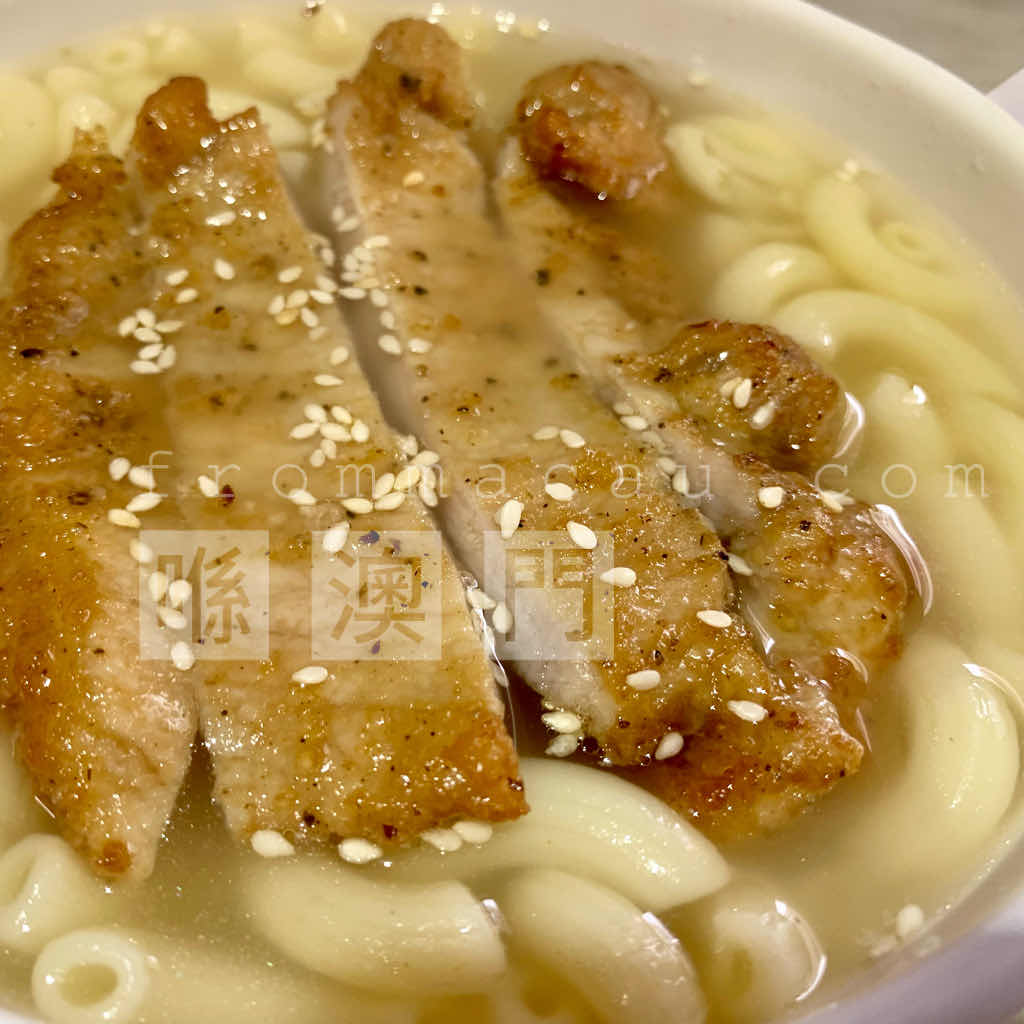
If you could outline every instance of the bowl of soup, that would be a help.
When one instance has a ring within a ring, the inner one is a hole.
[[[1024,204],[1024,130],[970,87],[901,47],[796,0],[549,4],[525,11],[442,3],[394,10],[332,1],[225,9],[112,2],[0,6],[0,409],[4,744],[0,782],[0,1020],[66,1023],[248,1020],[398,1022],[1001,1021],[1024,1006],[1024,857],[1020,779],[1024,676],[1017,492],[1024,483],[1024,384],[1018,374],[1024,280],[1015,212]]]

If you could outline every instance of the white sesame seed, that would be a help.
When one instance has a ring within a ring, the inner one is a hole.
[[[285,295],[279,294],[273,297],[267,308],[267,313],[273,317],[279,316],[285,309]]]
[[[456,832],[450,829],[435,828],[423,831],[420,835],[420,839],[432,846],[442,853],[453,852],[457,850],[462,846],[463,840]]]
[[[133,334],[138,326],[138,322],[136,316],[129,316],[124,318],[119,322],[117,330],[118,334],[122,337],[127,337]]]
[[[419,450],[419,443],[414,435],[398,435],[397,444],[400,451],[408,458],[414,458]]]
[[[477,587],[467,590],[467,600],[472,607],[479,610],[493,610],[496,606],[496,602],[483,591]]]
[[[228,261],[222,258],[217,258],[214,262],[214,272],[216,276],[222,280],[227,281],[234,279],[236,275],[235,267]]]
[[[320,289],[310,289],[310,298],[315,302],[321,305],[329,305],[334,302],[333,293]]]
[[[131,513],[150,511],[158,506],[162,500],[162,496],[152,491],[147,491],[132,498],[126,506],[126,510]]]
[[[335,554],[342,550],[346,544],[350,528],[348,522],[342,522],[330,528],[324,535],[322,539],[323,548],[329,554]]]
[[[319,374],[314,377],[314,383],[323,387],[336,387],[343,383],[342,379],[330,374]]]
[[[281,326],[289,326],[295,323],[299,317],[299,311],[296,309],[286,309],[274,318],[276,323]]]
[[[216,497],[220,492],[218,485],[213,479],[205,475],[198,475],[196,483],[201,493],[208,498]]]
[[[180,608],[188,601],[192,594],[192,587],[188,580],[184,579],[177,579],[169,583],[167,594],[171,607]]]
[[[577,748],[581,735],[580,733],[571,733],[556,735],[545,749],[545,753],[550,756],[561,758],[567,757],[574,753]]]
[[[423,467],[427,467],[435,465],[440,461],[440,457],[437,452],[429,449],[424,449],[413,456],[413,464]]]
[[[402,349],[401,344],[395,336],[390,334],[383,334],[378,339],[378,344],[381,350],[388,354],[397,356],[402,354]]]
[[[896,933],[901,940],[905,941],[921,929],[925,922],[925,916],[921,907],[915,904],[908,904],[901,908],[896,917]]]
[[[760,488],[757,493],[757,500],[764,508],[771,509],[779,508],[785,496],[785,490],[780,486],[769,486]]]
[[[360,224],[360,218],[356,215],[350,215],[339,223],[337,225],[338,231],[343,233],[350,232],[358,228]]]
[[[363,246],[367,249],[383,248],[390,246],[391,241],[388,235],[379,234],[369,237],[364,241]]]
[[[569,501],[574,497],[575,493],[574,489],[570,486],[566,484],[557,482],[546,484],[545,489],[546,493],[553,499],[560,502],[565,502]]]
[[[309,454],[308,459],[309,464],[314,468],[319,468],[325,465],[327,458],[326,453],[320,448],[315,449]]]
[[[185,628],[188,623],[186,618],[181,611],[165,606],[158,606],[157,610],[158,616],[167,628],[173,630],[181,630]]]
[[[343,406],[335,404],[330,407],[331,416],[337,421],[350,426],[353,422],[353,418],[348,409]]]
[[[519,527],[525,504],[516,499],[507,499],[498,511],[497,521],[501,536],[505,540],[510,539]]]
[[[641,431],[646,429],[649,425],[647,421],[644,417],[636,415],[626,415],[621,417],[621,422],[627,429],[635,431]]]
[[[168,577],[164,572],[158,571],[151,573],[147,580],[147,588],[151,598],[155,602],[159,602],[167,592],[168,584]]]
[[[480,845],[490,840],[493,835],[493,828],[489,823],[480,821],[466,819],[453,824],[452,829],[465,842],[475,845]]]
[[[767,716],[767,710],[761,705],[755,702],[747,700],[729,700],[727,704],[728,709],[736,716],[746,721],[757,724]]]
[[[357,864],[366,864],[380,858],[383,851],[378,845],[362,838],[354,837],[343,840],[338,846],[339,856],[348,863]]]
[[[135,360],[130,363],[130,371],[139,375],[151,375],[160,373],[160,368],[153,362],[142,360]]]
[[[166,345],[163,350],[156,359],[157,366],[161,369],[169,369],[176,361],[176,347],[173,345]]]
[[[259,856],[266,858],[277,858],[291,856],[295,854],[295,848],[285,837],[275,830],[263,829],[253,833],[250,840],[252,848]]]
[[[558,433],[562,443],[571,449],[577,449],[582,447],[586,444],[585,440],[581,435],[574,431],[569,429],[561,429]]]
[[[150,347],[144,348],[138,353],[138,357],[144,359],[151,359],[160,349],[162,341],[162,337],[158,332],[151,328],[140,327],[134,333],[134,339]],[[155,351],[153,348],[154,342],[156,346]]]
[[[316,497],[306,490],[301,488],[292,489],[288,494],[288,499],[297,506],[308,507],[316,504]]]
[[[199,293],[195,288],[186,288],[178,292],[176,296],[176,303],[180,305],[188,304],[198,299]]]
[[[143,565],[150,564],[155,559],[155,554],[152,548],[147,544],[137,539],[133,538],[129,543],[129,552],[132,558],[137,562]]]
[[[277,275],[277,279],[280,283],[287,284],[296,282],[302,275],[302,267],[298,265],[292,265],[281,270]]]
[[[303,324],[309,328],[315,328],[320,325],[320,319],[317,313],[313,310],[307,307],[303,307],[300,311],[300,318]]]
[[[732,401],[735,408],[742,409],[747,406],[751,398],[753,383],[750,378],[743,378],[736,386],[732,393]]]
[[[367,514],[373,511],[373,503],[368,499],[360,497],[342,499],[342,506],[348,511],[356,515]]]
[[[325,423],[318,426],[321,435],[326,439],[336,442],[346,442],[351,440],[351,435],[346,427],[338,423]]]
[[[363,300],[366,296],[366,289],[359,287],[350,287],[341,288],[339,294],[347,300],[354,301]]]
[[[541,720],[548,729],[558,733],[566,734],[579,732],[582,727],[582,720],[577,714],[566,711],[554,711],[541,714]]]
[[[414,336],[408,343],[408,347],[409,351],[415,354],[424,354],[430,351],[434,344],[428,340]]]
[[[667,456],[662,456],[657,459],[657,465],[660,470],[670,477],[674,474],[678,467],[678,465],[675,460]]]
[[[393,312],[385,308],[379,315],[379,321],[384,328],[389,330],[393,330],[396,324],[396,320]]]
[[[492,626],[495,632],[505,636],[512,629],[513,623],[513,618],[511,613],[507,606],[504,602],[499,602],[493,611],[492,616]]]
[[[776,404],[773,400],[769,400],[758,408],[751,417],[751,425],[756,429],[762,429],[768,425],[774,417],[776,410]]]
[[[688,495],[689,484],[687,471],[686,467],[679,467],[672,476],[671,485],[674,491],[680,494]]]
[[[404,491],[408,491],[418,483],[422,476],[420,467],[412,465],[404,467],[397,475],[394,486],[395,490]]]
[[[374,506],[378,511],[391,511],[396,509],[402,505],[406,498],[406,493],[399,491],[394,491],[375,501]]]
[[[325,458],[333,460],[337,457],[338,448],[337,443],[333,438],[326,437],[322,437],[319,446],[319,451]]]
[[[133,466],[129,471],[128,476],[129,481],[139,488],[151,489],[155,487],[155,479],[151,468],[147,466]]]
[[[141,524],[137,516],[125,509],[116,508],[108,511],[107,516],[108,520],[114,525],[129,528],[139,528]]]
[[[637,579],[636,573],[633,569],[626,567],[615,567],[603,573],[599,577],[601,581],[617,587],[626,587],[634,585]]]
[[[314,421],[306,421],[293,427],[289,433],[289,438],[297,440],[303,440],[313,436],[320,430],[320,424]]]
[[[660,684],[661,680],[661,676],[659,671],[654,669],[644,669],[627,675],[626,680],[627,685],[637,690],[646,690],[651,689]]]
[[[358,443],[364,443],[368,441],[370,434],[369,427],[362,420],[356,419],[352,424],[350,429],[352,440]]]
[[[129,459],[122,457],[116,457],[110,461],[108,468],[108,472],[112,480],[119,481],[125,477],[129,472],[131,468],[131,463]]]
[[[676,755],[683,749],[684,743],[684,738],[678,731],[671,731],[662,738],[655,749],[654,756],[655,760],[666,760]]]
[[[156,322],[156,316],[154,312],[146,307],[135,310],[135,316],[139,324],[142,328],[149,329],[153,328]]]
[[[177,669],[184,671],[188,670],[195,664],[195,656],[192,650],[191,645],[184,641],[176,641],[171,648],[171,658],[172,662]]]
[[[732,617],[726,612],[719,610],[702,610],[697,612],[696,617],[705,624],[711,627],[720,629],[729,627],[732,623]]]
[[[376,500],[391,492],[394,488],[396,478],[394,473],[387,472],[376,479],[372,491],[372,497]]]
[[[387,296],[385,292],[378,287],[370,289],[370,300],[373,305],[378,308],[382,308],[387,305]]]
[[[753,571],[749,564],[742,557],[735,554],[729,554],[728,559],[729,568],[738,575],[745,576],[753,576]]]
[[[237,214],[234,211],[229,210],[208,216],[205,221],[208,226],[215,227],[224,227],[233,224],[237,218]]]
[[[315,279],[317,288],[328,293],[332,293],[338,291],[338,286],[335,280],[331,277],[325,274],[318,274]]]
[[[597,545],[597,536],[590,528],[583,524],[571,520],[567,525],[567,531],[572,541],[579,547],[583,549],[590,550],[594,549]]]
[[[425,482],[421,482],[417,489],[417,493],[423,504],[430,508],[437,507],[439,500],[435,490]]]
[[[834,512],[842,512],[845,507],[853,503],[853,498],[846,493],[832,490],[822,490],[819,495],[822,502],[827,508]]]
[[[309,665],[293,673],[291,677],[292,681],[302,686],[309,685],[316,685],[321,684],[327,680],[328,676],[328,671],[324,666]]]
[[[632,415],[635,413],[635,409],[630,402],[623,401],[618,401],[613,404],[613,411],[620,417]]]
[[[325,409],[322,405],[315,403],[307,403],[302,410],[308,421],[316,423],[322,423],[327,421],[328,416]]]
[[[175,333],[181,329],[183,325],[183,321],[177,320],[165,320],[155,324],[154,329],[163,335]]]
[[[423,172],[417,169],[414,169],[405,174],[402,180],[403,187],[408,188],[414,187],[425,182],[425,176]]]
[[[185,282],[189,275],[188,269],[177,269],[166,274],[165,281],[170,287],[178,287]]]
[[[303,289],[295,289],[287,296],[285,304],[287,309],[292,310],[298,310],[305,306],[309,300],[309,294],[307,290]]]
[[[338,346],[332,350],[329,360],[332,366],[337,366],[345,363],[348,359],[350,354],[348,349],[343,346]]]
[[[722,397],[726,398],[730,398],[742,381],[742,378],[737,377],[733,377],[724,382],[719,391]]]

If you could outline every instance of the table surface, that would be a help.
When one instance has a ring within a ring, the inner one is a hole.
[[[949,69],[981,90],[987,92],[1024,66],[1024,0],[812,0],[820,6],[908,46]]]

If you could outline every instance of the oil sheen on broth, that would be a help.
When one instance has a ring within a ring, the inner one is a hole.
[[[855,397],[865,419],[852,445],[816,483],[893,509],[917,543],[926,613],[909,631],[906,655],[875,686],[865,726],[871,749],[862,771],[781,832],[724,849],[735,876],[723,890],[662,914],[696,963],[713,1020],[753,1020],[779,1012],[797,999],[831,997],[862,966],[916,938],[920,921],[940,914],[979,879],[995,848],[1017,833],[1018,727],[1024,676],[1019,630],[1024,601],[1019,581],[1024,542],[1014,504],[1024,480],[1024,406],[1013,349],[1024,327],[1017,304],[969,248],[901,188],[807,126],[734,97],[699,72],[653,66],[628,59],[661,90],[672,151],[684,178],[671,219],[608,204],[601,214],[661,253],[694,320],[715,316],[770,323],[799,340]],[[312,224],[325,223],[313,151],[322,141],[323,104],[338,78],[355,73],[379,24],[326,5],[315,17],[255,10],[231,20],[186,25],[171,18],[66,47],[1,78],[0,136],[24,143],[0,165],[0,233],[4,237],[49,196],[48,174],[68,150],[74,126],[105,125],[119,153],[142,99],[174,73],[205,77],[218,117],[258,104],[295,192]],[[259,857],[231,843],[211,799],[207,766],[199,757],[152,876],[137,892],[110,897],[95,922],[128,930],[164,963],[159,999],[147,999],[140,1021],[369,1020],[452,1022],[616,1019],[612,1007],[591,1006],[555,963],[539,963],[517,954],[495,993],[381,1001],[295,965],[255,929],[244,882]],[[616,53],[536,22],[448,16],[441,21],[466,46],[483,113],[476,140],[492,157],[526,79],[557,62]],[[2,780],[3,846],[51,827],[5,754]],[[5,1004],[30,1011],[31,956],[8,949],[1,962]],[[546,742],[537,700],[516,690],[517,739],[522,756],[542,756]],[[365,869],[368,879],[442,878],[447,873],[441,853],[426,867],[422,853]],[[473,884],[478,897],[495,895],[487,880]],[[323,861],[324,886],[336,864]]]

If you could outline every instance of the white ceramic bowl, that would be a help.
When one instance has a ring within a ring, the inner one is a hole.
[[[917,54],[797,0],[539,0],[519,11],[549,18],[554,26],[609,40],[686,69],[697,61],[720,82],[767,105],[789,109],[823,125],[853,149],[871,157],[959,227],[1019,294],[1024,294],[1024,239],[1020,228],[1024,206],[1024,129],[977,91]],[[839,1000],[792,1017],[812,1024],[999,1024],[1024,1006],[1024,846],[1018,845],[975,892],[928,934],[941,940],[938,950],[926,956],[920,943],[852,978]],[[207,0],[0,0],[0,63],[52,47],[79,34],[163,12],[211,9]],[[368,0],[349,0],[347,7],[370,6],[383,18],[395,8]],[[28,1024],[0,1010],[0,1024]],[[457,8],[462,0],[446,0],[448,8]],[[406,7],[423,13],[427,3]]]

